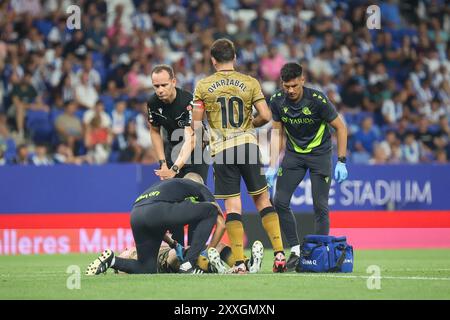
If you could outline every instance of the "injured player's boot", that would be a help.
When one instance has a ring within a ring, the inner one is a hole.
[[[113,265],[115,260],[115,256],[113,251],[109,249],[103,251],[101,255],[92,262],[87,268],[85,274],[88,275],[97,275],[106,272],[108,268],[109,268]]]
[[[208,249],[208,258],[212,271],[216,273],[222,274],[226,273],[227,269],[222,260],[221,259],[220,255],[216,248],[212,247]]]
[[[258,240],[253,243],[252,247],[249,271],[251,273],[256,273],[260,271],[264,254],[264,247],[260,240]]]

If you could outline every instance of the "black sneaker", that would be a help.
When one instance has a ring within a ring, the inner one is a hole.
[[[289,257],[287,263],[286,262],[287,271],[294,271],[299,262],[300,257],[294,253],[292,252]]]
[[[180,268],[178,272],[178,273],[183,274],[203,274],[204,272],[203,270],[197,267],[193,268],[192,267],[186,270]]]
[[[103,273],[105,273],[110,266],[111,268],[111,265],[114,259],[114,253],[112,250],[106,249],[108,250],[103,251],[101,255],[91,263],[89,265],[86,270],[85,274],[88,275],[97,275]]]

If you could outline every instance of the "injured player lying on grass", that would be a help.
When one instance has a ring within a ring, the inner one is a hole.
[[[207,250],[205,249],[199,257],[197,261],[197,274],[206,273],[215,273],[222,274],[231,273],[231,268],[235,265],[235,260],[229,246],[223,243],[219,243],[215,248],[212,247]],[[167,243],[163,242],[159,250],[157,268],[158,266],[158,273],[178,273],[179,268],[186,255],[186,254],[190,247],[183,248],[181,252],[175,248],[171,248]],[[244,260],[250,273],[256,273],[260,271],[264,252],[264,247],[260,241],[255,241],[252,246],[251,257]],[[119,257],[131,259],[137,259],[137,252],[135,246],[122,252]],[[123,273],[116,270],[115,273]]]

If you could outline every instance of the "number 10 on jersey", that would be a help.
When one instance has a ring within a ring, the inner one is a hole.
[[[228,98],[223,96],[217,98],[217,102],[219,102],[221,106],[222,118],[222,127],[227,128],[229,123],[232,127],[239,128],[243,124],[244,120],[244,104],[241,98],[234,96]],[[237,103],[237,108],[238,118],[236,123],[234,111],[235,112],[234,104]]]

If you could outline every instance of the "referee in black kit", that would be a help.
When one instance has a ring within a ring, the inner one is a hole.
[[[277,143],[282,146],[283,130],[287,138],[285,155],[279,168],[277,169],[277,159],[279,152],[273,152],[271,159],[271,167],[266,171],[266,176],[269,186],[273,185],[275,176],[278,176],[273,203],[279,216],[281,228],[286,237],[292,252],[287,263],[288,270],[293,270],[298,261],[300,254],[300,245],[295,218],[290,206],[290,200],[295,190],[309,169],[311,182],[315,222],[315,234],[328,235],[330,227],[328,202],[332,171],[332,145],[329,124],[336,130],[338,150],[338,161],[335,168],[334,177],[339,184],[346,179],[348,175],[346,165],[347,131],[346,126],[333,105],[322,92],[304,86],[305,80],[302,73],[302,66],[297,63],[286,63],[281,70],[281,80],[283,89],[273,95],[270,100],[273,119],[272,125],[272,144]]]
[[[168,65],[156,65],[152,71],[152,82],[155,92],[150,98],[147,105],[148,111],[148,119],[150,123],[150,134],[152,142],[159,160],[160,169],[155,171],[155,174],[159,176],[161,180],[170,179],[175,177],[180,178],[184,177],[187,173],[192,172],[199,174],[206,185],[209,166],[206,162],[203,155],[205,145],[202,141],[203,134],[195,135],[191,126],[192,116],[192,105],[193,95],[189,92],[180,88],[176,87],[176,79],[172,67]],[[184,230],[183,226],[173,229],[173,238],[182,243],[184,239]],[[161,126],[165,129],[167,133],[168,141],[164,141],[161,132]],[[193,230],[189,229],[188,236],[188,242],[190,242]],[[177,156],[175,148],[180,148]],[[177,136],[175,130],[179,130],[179,135]],[[175,133],[175,137],[171,136]]]
[[[193,129],[191,128],[192,114],[192,106],[191,104],[193,97],[191,93],[176,86],[176,79],[172,67],[168,65],[157,65],[152,71],[152,81],[155,92],[150,98],[148,102],[148,119],[150,123],[150,135],[159,160],[160,169],[155,172],[162,180],[177,177],[181,178],[188,172],[198,173],[206,184],[208,173],[208,164],[204,161],[203,154],[204,144],[196,142]],[[164,141],[161,134],[161,126],[167,131],[168,139],[168,147],[164,148]],[[180,150],[174,159],[171,157],[175,147],[178,148],[180,143],[182,144]],[[176,129],[180,129],[180,135],[172,137]],[[198,134],[198,139],[201,139],[202,135]],[[194,147],[199,148],[193,152]],[[198,157],[201,153],[202,157]]]

